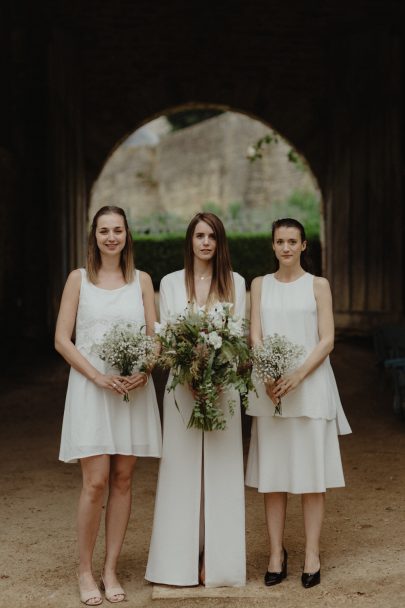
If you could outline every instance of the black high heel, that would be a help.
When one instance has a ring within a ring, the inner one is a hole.
[[[264,576],[264,582],[266,586],[272,586],[281,583],[283,579],[285,579],[287,575],[287,564],[288,556],[287,552],[285,548],[283,548],[283,555],[282,570],[279,572],[273,572],[267,571]]]
[[[320,567],[317,572],[313,573],[307,573],[303,572],[301,577],[301,581],[304,588],[310,588],[320,583]]]

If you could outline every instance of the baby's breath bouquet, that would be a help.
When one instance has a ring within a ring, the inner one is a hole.
[[[141,372],[147,372],[153,367],[157,360],[156,349],[156,340],[142,332],[142,328],[132,323],[117,323],[107,332],[103,335],[103,341],[97,346],[97,353],[101,360],[106,361],[111,366],[117,369],[122,376],[128,376],[132,374],[135,369]],[[129,402],[129,397],[127,392],[122,400]]]
[[[276,381],[288,371],[294,368],[300,359],[304,354],[305,350],[303,346],[297,345],[287,339],[285,335],[274,334],[265,337],[261,345],[253,346],[251,350],[251,357],[253,365],[253,373],[259,381],[265,383],[272,379]],[[274,414],[282,414],[281,400],[280,398],[275,408]]]
[[[190,305],[184,313],[163,325],[157,324],[155,330],[162,347],[159,362],[161,366],[171,370],[171,381],[167,391],[175,390],[178,384],[189,386],[193,394],[195,403],[187,428],[194,427],[205,431],[226,429],[226,419],[219,402],[220,393],[231,386],[239,391],[244,407],[247,407],[247,392],[253,389],[249,351],[245,334],[245,322],[232,316],[229,312],[233,304],[218,304],[210,310],[194,310]],[[230,413],[234,413],[235,401],[230,399],[228,405]],[[175,397],[176,408],[179,408]]]

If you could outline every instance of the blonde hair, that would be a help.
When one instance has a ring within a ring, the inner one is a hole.
[[[227,239],[224,227],[222,222],[215,214],[208,212],[202,212],[196,214],[192,219],[187,229],[185,241],[184,257],[185,275],[185,279],[187,295],[190,302],[195,301],[194,264],[193,237],[196,225],[200,222],[205,222],[212,228],[216,241],[216,249],[213,261],[212,278],[209,292],[207,302],[209,304],[216,300],[224,302],[234,302],[234,285],[231,262]]]
[[[97,224],[100,217],[104,215],[115,214],[120,215],[123,219],[126,232],[126,240],[124,248],[121,253],[120,260],[120,265],[125,282],[130,284],[134,279],[134,273],[135,269],[134,258],[133,243],[125,213],[122,208],[115,206],[104,206],[97,211],[92,222],[88,240],[87,259],[86,267],[88,278],[93,284],[97,284],[98,272],[101,266],[101,258],[99,249],[97,243],[96,236]]]

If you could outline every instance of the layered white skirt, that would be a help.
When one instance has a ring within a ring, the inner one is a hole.
[[[296,494],[324,492],[328,488],[345,486],[340,453],[336,420],[316,419],[305,417],[290,418],[274,416],[253,417],[246,476],[246,485],[257,488],[259,492],[287,492]]]

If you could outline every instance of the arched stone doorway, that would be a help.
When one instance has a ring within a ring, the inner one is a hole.
[[[1,311],[8,311],[22,301],[19,326],[7,327],[10,336],[50,337],[62,287],[69,268],[79,264],[86,225],[86,209],[90,189],[113,146],[132,130],[166,108],[182,106],[191,100],[242,111],[274,126],[305,156],[317,177],[325,204],[325,219],[327,275],[332,281],[337,322],[352,331],[369,331],[377,324],[404,319],[403,177],[403,105],[400,92],[403,84],[403,6],[394,0],[365,7],[363,1],[348,7],[317,1],[309,6],[280,8],[277,3],[243,2],[238,11],[228,11],[223,4],[201,6],[195,14],[187,3],[180,3],[176,12],[162,4],[134,3],[105,3],[98,7],[60,2],[55,6],[41,1],[36,9],[27,5],[16,12],[6,1],[0,35],[4,61],[4,79],[11,84],[3,98],[0,125],[3,147],[12,153],[21,178],[16,202],[24,227],[22,248],[14,239],[11,252],[13,288],[2,295]],[[9,222],[1,227],[3,241],[14,227]],[[32,232],[43,235],[31,247]]]
[[[147,122],[117,145],[107,159],[91,190],[89,205],[89,220],[102,205],[115,203],[125,208],[132,231],[140,233],[182,232],[192,214],[208,207],[220,215],[231,232],[269,232],[272,221],[278,217],[293,216],[303,222],[310,236],[318,237],[323,234],[321,194],[315,177],[308,164],[285,139],[268,125],[248,115],[232,111],[215,110],[193,104],[191,109],[178,112],[176,108],[168,109],[157,119]]]

